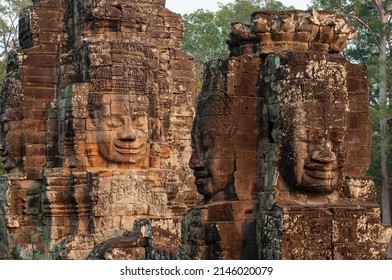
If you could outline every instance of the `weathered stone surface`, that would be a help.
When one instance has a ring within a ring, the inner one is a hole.
[[[184,228],[183,258],[217,259],[225,259],[256,258],[258,249],[253,245],[255,240],[255,216],[253,207],[256,201],[256,152],[258,131],[256,114],[259,104],[257,93],[260,81],[260,76],[253,73],[258,73],[262,60],[255,56],[243,56],[241,57],[214,61],[207,64],[204,76],[202,91],[199,96],[197,111],[192,130],[192,146],[194,151],[190,160],[190,166],[194,171],[197,189],[204,197],[201,206],[196,207],[195,212],[189,212],[185,219],[193,220],[192,214],[200,217],[198,224],[199,230],[195,230],[192,224]]]
[[[391,238],[391,228],[380,224],[380,210],[375,201],[375,192],[372,180],[364,177],[370,163],[370,118],[368,108],[367,75],[365,66],[351,64],[339,54],[354,35],[354,30],[343,18],[331,12],[277,11],[260,11],[252,14],[252,20],[249,24],[233,23],[229,44],[231,58],[207,63],[192,132],[193,153],[189,165],[194,171],[197,189],[204,197],[203,203],[184,216],[183,251],[185,257],[201,259],[243,259],[250,258],[273,259],[385,259],[387,246]]]
[[[265,54],[265,62],[261,72],[263,79],[260,90],[263,109],[258,111],[259,117],[265,127],[259,141],[264,144],[258,146],[258,189],[262,190],[258,215],[258,241],[260,258],[271,259],[385,259],[387,246],[391,238],[391,228],[381,224],[379,207],[375,201],[374,183],[364,176],[370,164],[370,141],[371,133],[368,103],[366,68],[360,65],[353,65],[326,45],[329,39],[336,35],[327,36],[328,27],[318,26],[320,42],[309,43],[315,47],[304,52],[290,51],[279,52],[275,54]],[[342,23],[342,19],[330,13],[319,13],[323,17],[328,16],[328,20],[334,28]],[[293,15],[301,15],[295,11]],[[348,33],[346,38],[352,37]]]
[[[1,252],[3,258],[9,258],[15,249],[20,248],[20,258],[48,258],[79,259],[86,258],[93,249],[105,247],[105,251],[96,258],[138,258],[142,250],[124,233],[134,230],[135,221],[148,219],[153,228],[155,242],[161,249],[170,242],[169,250],[177,249],[180,241],[180,216],[199,200],[187,164],[191,155],[190,144],[191,121],[194,113],[193,72],[193,61],[179,50],[183,32],[181,16],[166,9],[164,0],[119,1],[36,1],[22,12],[20,20],[20,49],[10,56],[5,82],[2,89],[0,110],[3,127],[3,159],[8,175],[1,177]]]
[[[251,16],[251,21],[248,23],[235,22],[231,24],[231,29],[230,38],[228,44],[232,55],[237,56],[247,54],[268,54],[294,50],[303,52],[312,51],[317,51],[335,53],[341,52],[355,35],[355,31],[344,18],[329,11],[282,11],[280,12],[271,10],[269,11],[260,11],[254,12]]]
[[[10,55],[0,100],[2,157],[7,174],[0,177],[0,259],[218,259],[386,259],[392,228],[381,224],[374,183],[364,175],[370,164],[370,127],[366,67],[347,62],[340,54],[355,32],[345,19],[331,12],[317,11],[260,11],[253,13],[250,24],[233,23],[229,42],[231,57],[208,62],[194,118],[193,62],[179,50],[183,26],[180,16],[166,10],[164,0],[118,1],[67,1],[37,0],[22,12],[20,24],[20,49]]]

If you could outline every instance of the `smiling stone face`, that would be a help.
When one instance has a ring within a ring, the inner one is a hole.
[[[93,121],[97,128],[97,140],[98,149],[102,157],[111,162],[120,163],[126,163],[138,166],[142,166],[145,160],[148,156],[148,147],[149,131],[147,110],[148,104],[145,97],[139,96],[126,95],[104,94],[99,98],[98,103],[100,103],[93,112]]]
[[[97,135],[97,141],[100,153],[106,158],[111,161],[116,162],[138,163],[142,161],[146,155],[148,139],[148,123],[146,110],[141,108],[130,102],[121,100],[117,102],[113,102],[108,106],[104,106],[103,110],[100,112],[98,124],[99,129]]]
[[[293,118],[287,119],[288,123],[285,130],[285,137],[283,141],[282,148],[280,166],[280,172],[284,180],[290,187],[300,191],[317,192],[332,192],[341,181],[342,177],[342,172],[346,157],[347,144],[346,139],[346,111],[336,108],[332,101],[324,100],[310,100],[302,103],[300,107],[290,108],[285,112]]]
[[[329,58],[319,55],[304,63],[298,62],[302,54],[290,54],[285,65],[279,70],[287,75],[284,80],[277,81],[277,86],[273,87],[274,94],[278,94],[281,113],[280,120],[282,136],[280,140],[280,148],[278,168],[280,176],[287,188],[296,191],[315,193],[331,193],[341,185],[347,156],[348,144],[348,129],[349,101],[347,87],[347,73],[343,61],[338,63]],[[287,69],[291,67],[296,67],[300,74],[294,74]]]

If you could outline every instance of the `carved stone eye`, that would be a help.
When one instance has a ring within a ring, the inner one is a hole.
[[[309,141],[309,130],[307,130],[307,129],[303,127],[300,127],[296,129],[294,133],[295,139],[302,141]]]
[[[214,142],[212,137],[208,135],[210,133],[202,133],[202,139],[203,147],[208,148],[206,149],[211,148],[213,147],[213,142]]]
[[[147,115],[141,114],[135,114],[137,115],[133,115],[131,119],[132,121],[132,125],[138,127],[142,127],[146,125],[147,123]]]
[[[120,127],[124,125],[124,120],[122,118],[116,117],[112,117],[111,120],[111,122],[108,122],[110,127],[117,128],[115,127]]]
[[[341,142],[345,141],[345,139],[346,135],[344,131],[332,131],[330,136],[331,140],[337,142]]]

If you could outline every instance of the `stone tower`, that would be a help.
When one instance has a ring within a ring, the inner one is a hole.
[[[3,130],[3,151],[5,166],[8,174],[1,177],[0,195],[1,207],[0,229],[2,257],[83,259],[93,252],[92,258],[145,258],[146,248],[151,245],[144,238],[153,238],[155,247],[166,246],[167,250],[176,249],[179,243],[181,215],[198,200],[192,184],[192,176],[187,165],[191,153],[190,133],[194,110],[193,61],[179,50],[183,32],[181,16],[166,9],[164,0],[118,1],[107,0],[81,1],[77,0],[63,1],[42,0],[23,10],[20,21],[20,49],[11,56],[2,92],[1,107]]]
[[[370,164],[370,145],[371,133],[367,86],[367,72],[364,66],[350,63],[340,54],[356,33],[344,18],[332,12],[320,11],[259,11],[252,14],[250,23],[233,23],[229,41],[230,58],[213,61],[207,65],[192,132],[193,153],[190,162],[198,190],[204,197],[202,203],[186,214],[183,226],[183,250],[185,258],[202,259],[386,259],[387,246],[391,238],[392,228],[381,224],[373,180],[364,176]]]

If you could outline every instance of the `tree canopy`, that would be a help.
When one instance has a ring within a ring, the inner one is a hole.
[[[31,4],[31,0],[0,0],[0,81],[4,79],[6,68],[6,61],[8,53],[14,48],[18,45],[18,21],[19,15],[22,9],[28,5]]]
[[[184,15],[184,38],[182,42],[182,50],[188,55],[194,58],[196,63],[196,82],[195,91],[198,92],[201,87],[202,78],[203,64],[213,59],[228,56],[229,52],[226,41],[229,37],[231,22],[246,22],[250,21],[252,12],[263,9],[286,10],[295,8],[292,6],[284,6],[281,2],[274,0],[236,0],[225,5],[219,3],[219,8],[216,12],[200,9],[192,13]]]
[[[196,62],[201,64],[213,59],[228,55],[228,49],[226,43],[230,30],[230,22],[249,22],[251,13],[257,10],[264,9],[269,9],[282,10],[293,9],[293,6],[284,6],[281,2],[274,0],[236,0],[225,5],[219,3],[219,8],[216,12],[200,9],[193,13],[184,15],[185,30],[182,48],[185,53],[195,58]]]
[[[374,178],[377,186],[380,186],[379,191],[382,208],[382,219],[384,223],[391,224],[392,209],[391,188],[390,186],[392,169],[391,156],[392,147],[390,139],[391,137],[390,121],[392,118],[391,90],[392,80],[392,55],[391,51],[392,43],[392,0],[313,0],[313,4],[317,8],[336,10],[350,19],[357,31],[357,37],[345,52],[345,55],[352,61],[364,64],[368,66],[369,79],[369,92],[371,96],[370,107],[371,105],[373,136],[373,141],[372,164],[368,172],[370,176]]]

